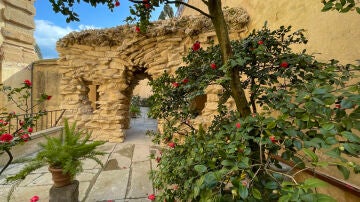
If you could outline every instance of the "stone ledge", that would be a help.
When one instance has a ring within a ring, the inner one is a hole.
[[[30,14],[35,14],[35,8],[32,2],[30,3],[23,0],[4,0],[5,3],[13,6],[20,9],[25,11],[29,13]]]

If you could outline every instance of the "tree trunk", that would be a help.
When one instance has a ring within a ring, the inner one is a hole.
[[[228,28],[222,10],[221,0],[208,0],[208,8],[209,12],[212,17],[211,19],[214,26],[219,43],[221,50],[223,64],[226,64],[229,59],[233,56],[232,50],[229,37]],[[237,109],[240,114],[240,117],[245,117],[251,114],[250,108],[243,88],[242,88],[239,75],[239,71],[238,67],[234,67],[226,74],[231,78],[230,82],[231,88],[231,93],[236,105]]]

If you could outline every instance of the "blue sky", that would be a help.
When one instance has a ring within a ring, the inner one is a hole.
[[[130,3],[126,0],[120,0],[121,5],[115,8],[112,13],[105,5],[99,5],[95,8],[85,3],[81,3],[74,6],[74,11],[79,14],[80,22],[74,22],[66,23],[65,18],[62,14],[54,12],[48,0],[35,0],[35,6],[36,10],[35,21],[36,26],[34,36],[36,41],[39,46],[44,59],[51,58],[57,58],[58,56],[55,47],[56,41],[60,38],[73,31],[80,31],[85,29],[106,28],[113,27],[124,24],[125,18],[130,15],[129,10]],[[152,19],[157,20],[162,8],[160,6],[152,15]]]

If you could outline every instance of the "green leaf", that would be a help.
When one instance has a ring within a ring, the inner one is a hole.
[[[327,184],[327,183],[316,178],[308,178],[310,179],[306,179],[304,182],[304,185],[308,188],[314,188],[324,186],[328,185]]]
[[[194,168],[198,173],[203,173],[207,171],[207,167],[203,165],[195,165]]]
[[[293,156],[292,159],[296,164],[297,167],[301,169],[305,168],[305,164],[302,159],[296,156]]]
[[[252,190],[252,194],[254,198],[258,199],[262,199],[261,193],[258,189],[254,188]]]
[[[240,183],[239,189],[239,193],[241,198],[246,199],[248,196],[248,191],[247,187],[246,187],[241,184]]]
[[[236,164],[232,161],[228,160],[224,160],[220,163],[224,166],[233,166]]]
[[[276,127],[276,123],[274,120],[273,122],[269,122],[267,125],[267,129],[272,129]]]
[[[304,153],[309,157],[310,157],[313,162],[317,162],[318,160],[318,156],[312,151],[306,148],[303,148]]]
[[[348,139],[350,142],[360,143],[360,137],[359,137],[356,135],[348,131],[345,131],[341,132],[341,135]]]
[[[265,188],[273,190],[277,189],[279,186],[277,183],[278,182],[272,181],[270,181],[265,184]]]
[[[312,98],[312,99],[319,104],[324,105],[325,105],[325,103],[319,99],[315,97]]]
[[[358,144],[348,143],[344,143],[343,145],[345,149],[345,150],[354,155],[358,155],[358,154],[360,150],[360,145]]]
[[[328,166],[328,163],[326,162],[316,162],[312,163],[312,165],[317,166],[324,167]]]
[[[289,195],[284,195],[279,198],[278,202],[287,202],[291,200],[292,196],[293,195],[287,194]]]
[[[317,88],[311,93],[321,95],[327,93],[328,91],[328,89],[324,88]]]
[[[331,123],[326,123],[320,126],[322,127],[322,128],[329,131],[333,129],[335,126],[335,124]]]
[[[331,145],[339,143],[338,142],[336,138],[334,137],[329,137],[325,139],[326,144]]]
[[[294,140],[293,143],[293,144],[299,151],[302,147],[302,145],[301,141],[297,140]]]
[[[345,179],[348,179],[350,174],[350,173],[349,169],[344,166],[340,165],[337,165],[338,170],[342,173]]]
[[[348,109],[353,107],[353,103],[349,100],[344,100],[346,99],[342,100],[340,104],[342,109]]]
[[[357,11],[359,15],[360,13],[360,7],[356,7],[356,11]]]

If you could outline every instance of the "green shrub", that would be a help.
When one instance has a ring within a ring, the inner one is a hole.
[[[346,157],[357,157],[360,153],[360,139],[356,134],[360,129],[360,84],[345,85],[347,81],[355,76],[360,66],[348,65],[342,66],[335,59],[327,63],[316,61],[313,56],[306,54],[306,50],[295,54],[289,47],[294,44],[301,44],[307,42],[301,30],[289,35],[290,27],[271,31],[265,27],[261,30],[253,33],[243,40],[232,42],[234,57],[226,64],[222,64],[220,54],[219,46],[212,46],[205,50],[191,51],[185,59],[187,66],[180,67],[174,76],[166,74],[151,82],[154,93],[151,115],[165,121],[163,133],[152,133],[155,143],[165,142],[169,144],[169,149],[164,149],[156,171],[152,173],[155,188],[163,190],[156,198],[160,201],[188,200],[201,201],[314,201],[322,200],[335,201],[330,197],[316,192],[315,188],[325,184],[317,179],[308,179],[303,182],[295,181],[293,169],[315,169],[326,166],[332,166],[340,171],[345,179],[349,178],[350,170],[357,174],[360,170],[359,164],[348,161]],[[213,84],[220,84],[223,88],[218,108],[218,114],[209,128],[193,126],[191,120],[197,116],[190,111],[191,100],[196,96],[204,94],[205,88]],[[225,74],[229,69],[238,71],[241,76],[241,87],[248,89],[250,93],[250,103],[253,114],[242,119],[237,112],[227,108],[224,103],[230,98],[229,75]],[[295,167],[287,172],[280,172],[276,168],[283,168],[274,156],[279,156],[283,159],[294,163]],[[332,159],[324,162],[319,156],[319,151]]]

